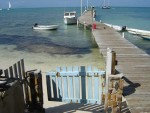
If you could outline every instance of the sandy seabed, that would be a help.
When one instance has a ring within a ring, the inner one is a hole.
[[[69,107],[68,104],[69,103],[48,101],[47,91],[46,78],[46,72],[51,71],[56,71],[56,67],[61,66],[93,66],[103,70],[105,69],[105,63],[103,58],[100,54],[98,48],[94,48],[90,50],[91,52],[84,54],[71,54],[65,55],[55,54],[51,54],[43,52],[39,53],[35,53],[26,51],[19,51],[17,50],[15,45],[0,45],[0,69],[6,69],[14,64],[21,59],[24,59],[25,67],[25,71],[27,71],[37,69],[42,71],[43,93],[44,102],[43,106],[45,110],[46,113],[54,112],[59,111],[57,112],[63,111],[67,111],[65,110]],[[74,110],[77,105],[77,104],[72,105],[70,104],[73,108],[70,108]],[[86,111],[83,111],[78,110],[76,111],[77,113],[81,112],[83,112],[82,113]],[[88,113],[90,112],[85,112]],[[62,107],[63,105],[63,109]]]
[[[39,53],[34,53],[26,51],[19,51],[14,48],[16,48],[15,45],[0,45],[0,67],[1,69],[5,69],[12,65],[21,59],[24,59],[25,65],[25,69],[26,71],[36,69],[40,70],[44,73],[50,71],[55,71],[57,66],[93,66],[98,68],[102,70],[104,70],[105,66],[104,65],[105,63],[103,58],[100,54],[98,48],[95,48],[91,49],[91,52],[84,54],[64,54],[66,55],[58,54],[51,54],[43,52]]]

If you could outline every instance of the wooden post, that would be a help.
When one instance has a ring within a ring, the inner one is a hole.
[[[124,39],[124,32],[122,32],[122,36]]]
[[[33,71],[29,73],[30,78],[29,83],[30,81],[30,89],[31,103],[29,106],[29,109],[34,111],[35,109],[39,111],[43,111],[43,94],[42,83],[42,79],[41,70],[39,73],[38,71],[34,72]]]
[[[86,22],[84,22],[84,30],[86,30]]]
[[[116,72],[115,68],[116,62],[116,53],[114,51],[110,51],[112,52],[112,70],[111,74],[115,75],[116,73],[114,72]]]
[[[115,64],[116,53],[110,49],[108,48],[107,47],[107,52],[106,67],[106,73],[105,88],[105,102],[104,109],[107,110],[108,106],[108,98],[109,84],[109,75],[115,74],[115,66],[116,62]]]
[[[111,72],[112,68],[112,65],[111,67],[112,63],[111,64],[112,60],[112,52],[108,47],[107,49],[107,53],[106,66],[106,72],[105,85],[105,102],[104,106],[105,112],[107,110],[108,106],[108,97],[109,83],[109,75],[111,75],[112,70]]]

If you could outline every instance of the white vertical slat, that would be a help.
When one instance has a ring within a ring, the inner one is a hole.
[[[58,85],[58,78],[59,77],[55,76],[56,86],[57,98],[59,98]]]
[[[62,99],[64,96],[64,87],[63,80],[63,76],[61,76],[61,80],[62,92]]]
[[[72,77],[73,81],[73,96],[74,100],[76,97],[75,93],[76,94],[75,90],[76,92],[75,81],[74,83],[75,79],[74,81],[75,77],[74,76]]]
[[[94,99],[94,76],[92,76],[92,99]]]
[[[50,75],[50,79],[51,91],[51,98],[54,98],[53,85],[52,81],[52,77]]]
[[[69,76],[67,76],[67,88],[68,94],[68,98],[70,98],[70,94],[69,83]]]
[[[100,90],[102,90],[101,87],[102,85],[100,81],[101,81],[101,76],[98,76],[98,96],[100,101],[101,97]]]
[[[82,99],[82,91],[81,80],[81,76],[79,76],[79,84],[80,92],[79,90],[80,95],[80,99]]]
[[[85,85],[86,89],[86,99],[88,99],[88,77],[86,75],[85,77],[86,87]]]

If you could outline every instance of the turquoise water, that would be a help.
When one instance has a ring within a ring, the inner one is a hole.
[[[41,72],[46,72],[50,70],[53,71],[59,66],[89,66],[89,65],[103,69],[104,69],[104,62],[103,58],[99,53],[99,51],[91,37],[92,37],[91,30],[84,30],[83,28],[79,28],[75,25],[71,25],[69,26],[65,25],[63,21],[63,17],[64,11],[72,11],[76,10],[79,17],[80,12],[80,8],[38,8],[34,9],[27,8],[29,9],[18,9],[4,10],[0,11],[0,50],[1,54],[0,55],[1,63],[0,68],[6,68],[17,61],[23,58],[25,59],[26,69],[30,70],[33,69],[38,69],[43,71]],[[42,24],[42,25],[57,24],[60,26],[57,30],[41,31],[37,31],[32,29],[32,27],[35,23]]]
[[[51,54],[62,54],[91,53],[90,49],[94,46],[91,40],[91,34],[89,30],[84,31],[83,29],[79,28],[78,29],[76,25],[70,26],[64,25],[63,20],[63,15],[64,11],[69,11],[76,10],[78,17],[80,14],[80,8],[38,8],[32,9],[34,8],[28,9],[13,9],[9,11],[5,10],[0,11],[0,44],[11,45],[16,45],[16,50],[23,51],[27,51],[35,53],[40,52],[45,52]],[[96,19],[97,21],[102,20],[102,22],[125,26],[124,25],[128,27],[140,29],[150,30],[150,8],[113,8],[108,10],[104,10],[98,7],[96,7],[97,16]],[[145,51],[150,54],[150,41],[148,41],[144,40],[139,37],[133,36],[127,33],[126,32],[125,36],[127,39]],[[31,28],[34,23],[45,24],[58,24],[60,28],[56,31],[35,31]],[[53,48],[53,50],[48,48],[51,47]]]
[[[137,7],[133,8],[129,7],[124,8],[117,7],[107,10],[102,9],[98,8],[96,8],[97,14],[96,20],[100,21],[101,20],[102,22],[116,25],[125,26],[132,28],[145,30],[149,30],[150,32],[150,8],[145,7]],[[137,36],[132,35],[128,33],[125,33],[125,38],[129,40],[131,42],[137,46],[142,49],[149,54],[150,54],[150,41],[146,40],[144,40],[141,38]]]
[[[42,52],[41,49],[37,51],[37,46],[35,45],[41,45],[41,47],[45,48],[44,51],[49,53],[55,54],[53,53],[60,54],[66,54],[85,53],[91,51],[88,49],[93,46],[91,42],[91,35],[90,31],[84,31],[76,26],[77,25],[71,26],[64,25],[63,20],[63,14],[65,10],[69,11],[68,9],[60,8],[38,8],[36,9],[13,9],[9,11],[5,10],[1,11],[0,14],[0,44],[12,44],[16,45],[18,50],[22,50],[34,52]],[[56,31],[38,31],[32,30],[32,24],[37,23],[45,25],[50,24],[58,24],[60,28]],[[55,48],[56,48],[54,53],[54,51],[46,50],[46,46],[51,46]],[[69,9],[72,10],[76,10],[77,8],[76,9],[72,8]],[[62,51],[57,50],[61,47]]]

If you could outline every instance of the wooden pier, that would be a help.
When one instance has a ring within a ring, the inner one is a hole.
[[[78,22],[79,26],[80,24],[84,25],[84,29],[87,26],[92,26],[94,22],[95,25],[96,23],[96,28],[92,29],[92,33],[97,44],[99,48],[100,53],[106,58],[107,48],[109,48],[116,52],[116,58],[118,62],[116,68],[118,72],[123,73],[125,82],[124,90],[123,94],[127,100],[128,106],[132,113],[150,112],[150,87],[149,82],[150,84],[150,56],[146,53],[131,43],[127,40],[120,34],[112,28],[111,28],[107,26],[102,23],[95,21],[93,21],[92,16],[92,12],[90,11],[85,11],[82,16],[78,18]]]

